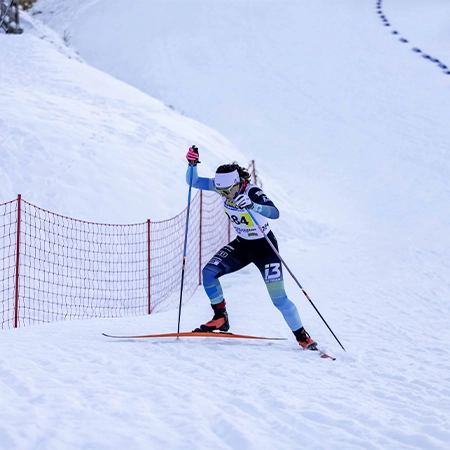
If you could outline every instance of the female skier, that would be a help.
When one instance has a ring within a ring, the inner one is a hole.
[[[273,303],[279,309],[288,325],[294,334],[300,346],[305,349],[315,350],[318,346],[303,327],[298,311],[294,303],[289,300],[285,292],[281,263],[262,233],[246,210],[250,210],[266,235],[278,250],[277,240],[271,230],[267,219],[278,219],[280,213],[273,203],[259,187],[250,183],[250,175],[247,170],[235,163],[223,165],[217,168],[214,178],[199,178],[196,167],[199,162],[199,153],[196,147],[192,145],[186,155],[189,164],[186,176],[187,184],[192,180],[192,186],[198,189],[214,191],[222,196],[225,212],[228,216],[236,231],[237,237],[218,251],[205,266],[202,271],[204,288],[210,300],[214,315],[212,319],[195,330],[210,332],[217,330],[226,332],[230,328],[225,301],[219,279],[223,275],[237,271],[251,263],[255,264],[261,273]]]

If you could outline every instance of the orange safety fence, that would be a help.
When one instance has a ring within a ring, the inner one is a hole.
[[[93,223],[67,217],[47,211],[25,201],[19,195],[17,199],[0,205],[0,258],[1,262],[0,311],[0,328],[12,328],[56,321],[102,317],[117,317],[141,315],[164,311],[178,306],[179,302],[185,226],[187,209],[171,219],[158,222],[146,221],[142,223],[124,225]],[[201,269],[219,248],[229,242],[231,233],[229,221],[223,211],[222,200],[214,192],[200,191],[192,198],[183,294],[183,300],[187,302],[201,283]]]

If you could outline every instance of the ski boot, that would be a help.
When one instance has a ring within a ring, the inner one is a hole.
[[[301,328],[293,332],[299,345],[304,349],[313,350],[317,350],[317,344],[309,335],[304,328],[305,327],[301,327]]]
[[[214,315],[212,319],[208,322],[193,330],[195,332],[207,332],[220,331],[227,332],[230,328],[228,319],[228,315],[225,307],[226,303],[224,299],[218,304],[214,305],[210,305],[214,311]]]

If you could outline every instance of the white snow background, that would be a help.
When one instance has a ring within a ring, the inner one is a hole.
[[[391,26],[380,20],[376,0],[225,1],[39,0],[29,14],[22,13],[23,35],[0,35],[0,203],[22,194],[24,199],[48,210],[81,219],[111,223],[129,223],[170,218],[186,207],[185,152],[193,142],[200,147],[200,175],[211,176],[218,165],[235,160],[245,165],[254,158],[265,190],[282,212],[279,220],[271,222],[283,257],[348,351],[344,353],[286,271],[286,287],[312,337],[338,357],[335,362],[301,350],[268,295],[255,267],[222,278],[233,332],[289,337],[279,342],[204,340],[109,340],[100,334],[176,332],[178,310],[142,317],[64,322],[0,331],[0,449],[228,449],[448,449],[450,442],[450,75],[413,50],[415,46],[450,66],[450,3],[445,0],[384,0],[381,7]],[[189,331],[212,316],[208,300],[201,287],[182,308],[182,329]]]

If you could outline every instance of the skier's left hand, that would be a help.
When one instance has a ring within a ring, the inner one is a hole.
[[[248,196],[246,193],[238,195],[234,200],[234,204],[235,202],[236,206],[242,209],[253,209],[253,203],[252,201]]]

